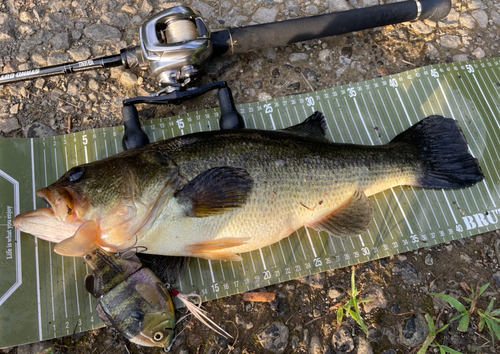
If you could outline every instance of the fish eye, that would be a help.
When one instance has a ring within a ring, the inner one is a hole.
[[[75,168],[71,170],[69,174],[68,179],[70,182],[74,182],[81,178],[84,172],[85,172],[85,168],[81,167],[75,167]]]
[[[163,333],[158,331],[159,332],[155,332],[153,336],[154,341],[158,342],[162,340],[164,336],[164,334]]]

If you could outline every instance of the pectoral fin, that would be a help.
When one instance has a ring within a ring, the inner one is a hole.
[[[97,224],[93,221],[86,221],[81,225],[73,236],[62,241],[55,245],[54,251],[59,254],[63,256],[82,257],[92,249],[97,246],[98,232],[98,228]]]
[[[240,207],[244,205],[253,187],[253,179],[246,170],[238,168],[228,167],[219,167],[208,170],[202,173],[192,180],[181,190],[175,194],[179,204],[185,208],[186,215],[192,217],[203,217],[220,214],[232,209]]]
[[[341,206],[320,220],[313,224],[307,225],[318,231],[325,231],[334,236],[356,236],[366,231],[371,223],[373,216],[373,210],[371,206],[371,202],[362,191],[357,190],[352,197]]]

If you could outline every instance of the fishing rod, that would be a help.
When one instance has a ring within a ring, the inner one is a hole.
[[[187,6],[178,6],[160,12],[147,19],[140,28],[140,45],[122,49],[119,54],[81,61],[17,72],[9,73],[0,76],[0,84],[6,84],[49,76],[70,74],[90,70],[122,66],[126,69],[138,68],[149,71],[162,89],[154,95],[181,89],[200,73],[200,67],[207,59],[224,55],[240,54],[270,47],[284,46],[288,44],[405,22],[427,19],[433,21],[438,21],[447,16],[451,8],[451,0],[412,0],[389,4],[264,24],[233,28],[210,32],[204,21],[197,12]]]
[[[243,118],[237,113],[229,87],[224,83],[193,89],[194,80],[201,74],[202,64],[210,58],[219,56],[240,54],[265,48],[283,46],[293,43],[337,35],[415,20],[425,20],[438,21],[447,16],[451,8],[451,0],[411,0],[395,3],[264,24],[225,29],[211,32],[199,14],[188,6],[177,6],[160,12],[147,19],[139,30],[140,44],[122,49],[119,54],[29,70],[4,74],[0,78],[0,85],[57,75],[64,75],[102,68],[108,68],[122,66],[126,69],[149,70],[150,74],[157,82],[159,90],[148,97],[139,97],[124,101],[123,113],[125,129],[125,134],[123,142],[124,149],[142,146],[149,142],[147,136],[141,132],[137,111],[134,105],[138,103],[160,104],[181,103],[214,89],[220,90],[219,99],[223,113],[219,122],[221,129],[239,128],[244,127]]]

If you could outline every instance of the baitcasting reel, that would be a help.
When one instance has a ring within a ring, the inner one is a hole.
[[[197,97],[211,90],[217,89],[221,116],[219,123],[221,129],[245,128],[243,117],[237,112],[231,91],[225,82],[219,82],[207,85],[197,89],[186,90],[189,84],[198,76],[201,64],[212,55],[212,43],[210,39],[210,33],[203,20],[195,11],[188,7],[178,6],[161,12],[148,19],[140,29],[140,46],[121,50],[122,61],[126,63],[125,68],[139,67],[144,70],[149,69],[152,76],[156,78],[161,89],[150,97],[140,97],[124,100],[122,112],[125,131],[122,142],[123,150],[141,147],[149,143],[149,139],[140,126],[138,114],[135,104],[141,103],[158,104],[178,104]]]
[[[212,55],[212,44],[210,38],[210,32],[201,17],[191,8],[183,6],[178,6],[161,12],[148,19],[142,26],[140,30],[140,46],[133,48],[140,68],[144,70],[149,69],[152,76],[156,78],[164,92],[171,92],[185,86],[198,75],[200,65]]]

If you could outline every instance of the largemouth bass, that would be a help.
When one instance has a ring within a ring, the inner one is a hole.
[[[304,225],[339,237],[356,236],[366,231],[373,218],[370,196],[392,187],[406,185],[428,188],[460,188],[472,186],[484,178],[476,159],[469,154],[465,138],[456,121],[438,116],[428,117],[394,138],[390,143],[378,146],[367,146],[333,143],[325,138],[326,122],[322,113],[316,112],[301,124],[278,131],[250,130],[230,130],[195,133],[124,152],[113,157],[72,168],[55,183],[39,191],[38,196],[46,199],[50,207],[19,215],[13,222],[18,229],[49,241],[65,241],[55,249],[59,254],[79,257],[86,252],[87,245],[80,241],[76,230],[84,221],[93,220],[97,224],[98,245],[116,251],[136,245],[146,247],[148,253],[177,256],[191,256],[209,259],[241,260],[237,253],[251,251],[279,241]]]

